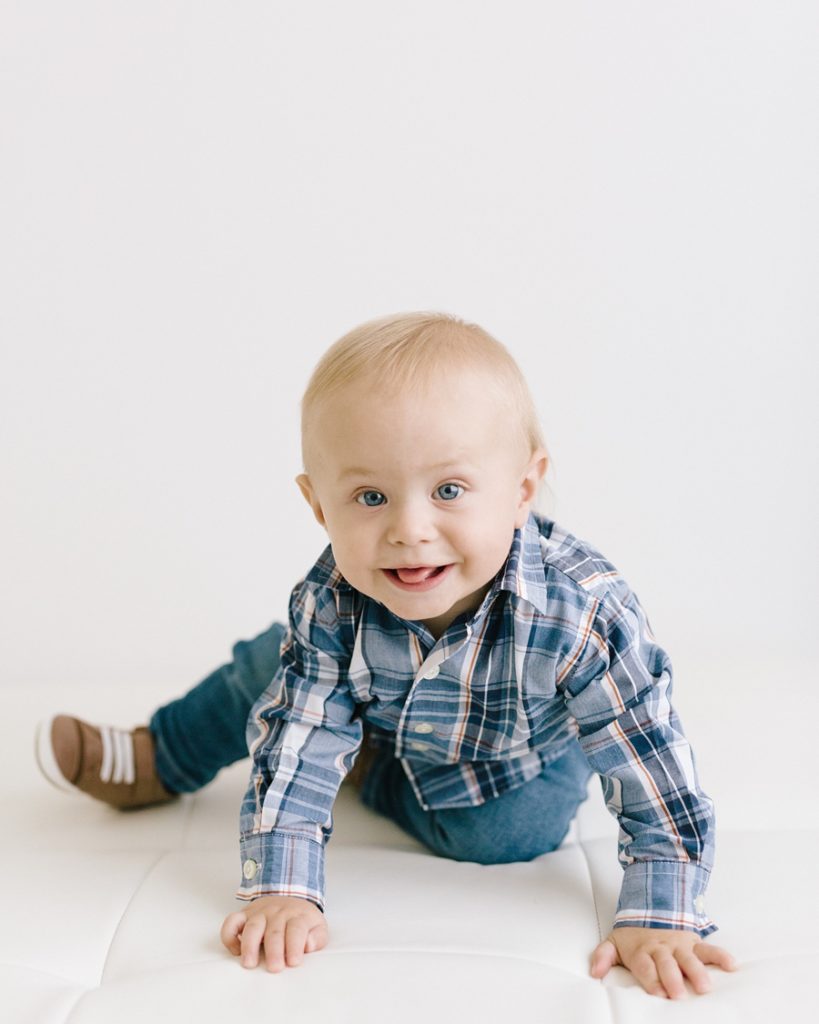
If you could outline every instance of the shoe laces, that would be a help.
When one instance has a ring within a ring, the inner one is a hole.
[[[102,741],[103,753],[100,774],[101,781],[105,783],[118,783],[133,784],[135,777],[135,760],[133,735],[129,731],[101,725],[100,730]]]

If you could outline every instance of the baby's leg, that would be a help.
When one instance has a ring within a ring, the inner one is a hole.
[[[95,725],[65,714],[52,715],[40,722],[35,739],[36,759],[45,777],[61,789],[80,792],[121,809],[139,808],[173,800],[178,793],[195,791],[210,781],[222,768],[247,755],[245,731],[250,709],[274,676],[279,664],[279,651],[286,627],[276,623],[251,641],[239,641],[233,648],[233,661],[217,670],[183,696],[155,710],[149,726],[141,725],[131,730]]]
[[[284,625],[276,623],[250,641],[238,641],[232,649],[233,661],[220,667],[180,698],[157,709],[148,723],[156,745],[156,769],[164,785],[173,792],[192,792],[210,782],[221,768],[248,756],[246,741],[246,725],[251,707],[271,681],[278,667],[280,646],[285,633]]]
[[[361,792],[361,802],[391,819],[437,854],[456,860],[492,864],[529,860],[558,848],[566,835],[579,806],[587,798],[587,785],[592,772],[579,744],[575,740],[564,755],[543,770],[539,776],[478,806],[426,811],[419,804],[399,760],[393,757],[382,757],[374,764]]]

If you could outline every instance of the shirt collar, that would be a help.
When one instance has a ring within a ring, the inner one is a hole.
[[[531,512],[524,526],[515,530],[509,553],[505,562],[487,596],[487,602],[492,600],[495,594],[502,590],[508,591],[530,604],[544,615],[547,609],[547,593],[542,552],[541,553],[539,524]]]
[[[305,582],[312,583],[335,590],[345,590],[350,591],[354,589],[341,574],[336,564],[332,551],[332,546],[328,544],[305,578]]]

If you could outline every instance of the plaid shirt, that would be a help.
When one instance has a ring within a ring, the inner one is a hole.
[[[348,584],[338,571],[329,546],[292,593],[280,667],[248,717],[247,739],[254,766],[239,818],[244,882],[235,896],[244,901],[271,894],[305,897],[324,909],[324,848],[333,831],[332,808],[341,782],[356,760],[366,722],[373,744],[394,750],[424,810],[478,805],[537,776],[576,740],[601,781],[606,806],[619,820],[618,857],[624,872],[614,925],[694,930],[703,938],[718,929],[704,911],[704,894],[713,863],[715,814],[712,801],[699,786],[693,754],[671,702],[672,668],[668,655],[656,643],[643,608],[621,574],[600,552],[539,513],[531,513],[523,529],[516,530],[509,554],[476,613],[456,619],[437,642],[423,623],[401,619]]]

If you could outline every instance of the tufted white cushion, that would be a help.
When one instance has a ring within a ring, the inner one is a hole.
[[[590,794],[561,849],[529,863],[490,866],[454,862],[433,855],[391,823],[372,814],[345,786],[336,805],[335,831],[327,849],[327,916],[331,942],[297,967],[272,976],[261,966],[249,972],[221,946],[218,926],[229,911],[247,906],[233,899],[240,869],[236,828],[249,762],[233,765],[202,791],[167,806],[123,813],[50,787],[35,767],[32,744],[35,722],[46,713],[63,711],[129,728],[147,719],[145,712],[177,693],[172,690],[65,692],[48,687],[4,690],[2,901],[4,927],[0,931],[0,1019],[11,1024],[94,1024],[262,1019],[318,1022],[533,1021],[634,1024],[667,1019],[760,1022],[783,1016],[786,1021],[812,1020],[819,951],[817,909],[819,839],[813,810],[790,828],[766,827],[764,814],[741,826],[743,776],[734,771],[735,803],[728,798],[732,773],[730,745],[705,787],[718,806],[717,858],[706,909],[721,928],[707,940],[728,949],[740,963],[733,974],[708,967],[714,991],[672,1003],[647,995],[623,967],[613,968],[602,982],[588,977],[589,955],[610,927],[622,875],[616,856],[617,825],[604,806],[598,778],[590,779]]]

